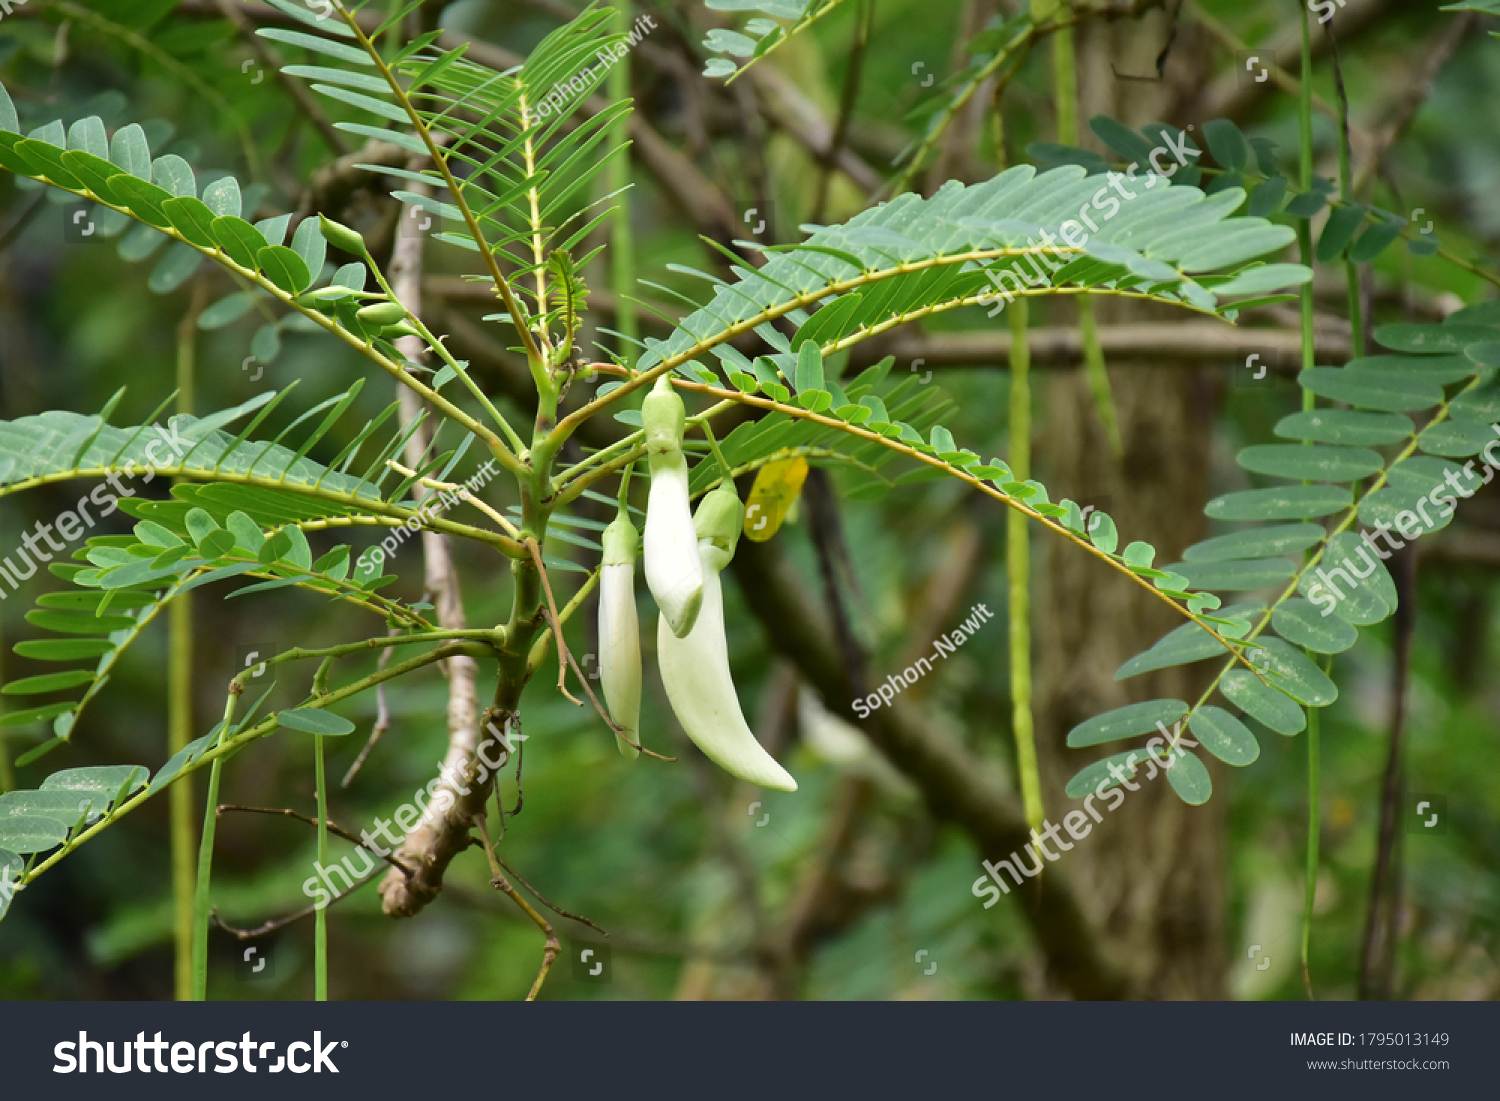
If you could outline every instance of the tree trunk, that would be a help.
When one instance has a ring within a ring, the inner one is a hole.
[[[1206,758],[1219,791],[1204,807],[1190,808],[1171,790],[1163,774],[1148,782],[1138,773],[1136,790],[1066,857],[1082,886],[1079,897],[1109,941],[1107,949],[1130,968],[1135,998],[1224,998],[1227,972],[1222,771]],[[1214,381],[1206,370],[1137,366],[1111,373],[1124,452],[1122,460],[1112,454],[1082,369],[1053,373],[1047,389],[1047,429],[1038,454],[1044,481],[1054,493],[1107,510],[1119,526],[1122,545],[1139,538],[1158,548],[1157,565],[1179,560],[1182,549],[1203,536]],[[1069,778],[1090,761],[1126,747],[1116,743],[1099,752],[1066,748],[1065,737],[1072,726],[1114,707],[1160,697],[1195,699],[1207,680],[1202,667],[1174,668],[1115,682],[1115,669],[1185,621],[1140,587],[1055,539],[1043,539],[1035,631],[1036,733],[1046,807],[1052,821],[1081,805],[1062,790]],[[1168,32],[1161,12],[1142,19],[1087,26],[1077,39],[1081,122],[1102,112],[1136,127],[1157,117],[1168,86],[1116,80],[1112,72],[1149,74]],[[1095,306],[1103,323],[1181,324],[1184,315],[1164,308],[1098,299]],[[1072,320],[1073,304],[1059,302],[1054,321]]]

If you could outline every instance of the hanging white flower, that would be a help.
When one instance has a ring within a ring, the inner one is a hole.
[[[704,579],[689,501],[688,468],[682,449],[685,417],[684,407],[665,374],[643,402],[642,417],[651,477],[644,537],[644,564],[647,584],[673,634],[680,638],[689,633],[699,613]]]
[[[732,677],[727,651],[720,572],[730,561],[743,523],[743,507],[727,477],[720,487],[706,496],[698,509],[696,550],[702,565],[703,579],[701,609],[693,626],[684,637],[675,636],[664,613],[658,623],[658,663],[671,708],[689,737],[710,759],[736,777],[770,789],[789,792],[797,790],[796,780],[757,742],[744,717]]]

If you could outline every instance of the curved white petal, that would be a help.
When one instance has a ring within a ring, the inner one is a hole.
[[[736,777],[770,789],[789,792],[797,790],[796,781],[757,741],[745,720],[734,685],[728,658],[719,570],[729,557],[706,541],[701,544],[704,570],[701,610],[691,631],[683,638],[675,637],[664,614],[658,621],[658,663],[671,707],[687,734],[710,759]]]
[[[642,670],[637,609],[634,591],[634,563],[603,565],[600,582],[599,619],[600,674],[603,693],[611,718],[620,727],[629,732],[630,740],[638,744]],[[637,757],[639,751],[622,737],[618,741],[620,752],[629,758]]]
[[[644,534],[644,566],[647,585],[674,634],[680,638],[692,629],[701,605],[704,574],[698,550],[698,540],[690,508],[687,464],[677,455],[677,461],[653,464]]]

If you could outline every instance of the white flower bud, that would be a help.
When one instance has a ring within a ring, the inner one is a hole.
[[[603,541],[604,556],[601,570],[598,627],[600,677],[605,701],[611,718],[628,735],[617,738],[620,752],[628,758],[636,758],[639,752],[630,742],[640,743],[639,728],[642,670],[637,609],[634,590],[635,561],[638,533],[623,510],[604,532]]]

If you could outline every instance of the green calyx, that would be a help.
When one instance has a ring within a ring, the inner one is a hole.
[[[642,421],[648,453],[653,456],[680,451],[685,431],[685,406],[673,388],[668,376],[663,374],[642,403]]]
[[[368,255],[367,247],[362,235],[350,228],[320,215],[319,220],[320,229],[325,239],[336,248],[355,256],[364,257]]]
[[[604,566],[619,565],[633,565],[636,560],[640,537],[637,529],[630,520],[625,512],[621,511],[614,520],[604,530],[602,540]]]
[[[735,490],[732,480],[726,478],[712,491],[705,496],[700,503],[694,517],[695,530],[700,540],[708,540],[718,549],[732,557],[743,528],[744,518],[744,508]]]

